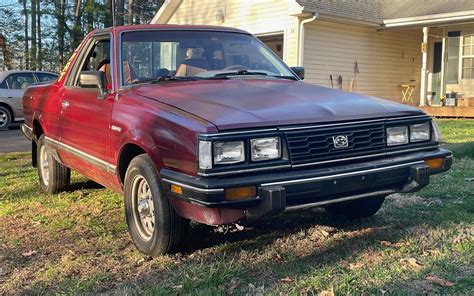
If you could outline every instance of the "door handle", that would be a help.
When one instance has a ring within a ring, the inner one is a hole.
[[[65,100],[61,102],[61,106],[63,110],[67,109],[70,105],[69,101],[68,101]]]

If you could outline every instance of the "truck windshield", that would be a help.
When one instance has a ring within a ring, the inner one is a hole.
[[[205,31],[169,31],[152,30],[146,31],[126,32],[122,34],[121,43],[121,85],[128,85],[141,82],[182,81],[187,81],[195,79],[226,79],[239,76],[253,77],[265,79],[277,77],[278,78],[297,79],[289,69],[273,52],[252,36],[240,33]]]

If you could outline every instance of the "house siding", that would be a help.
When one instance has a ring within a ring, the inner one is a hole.
[[[332,75],[336,88],[338,75],[343,76],[343,90],[348,90],[350,80],[354,78],[354,68],[356,60],[359,68],[358,85],[354,86],[354,91],[364,94],[375,96],[396,101],[402,101],[401,84],[417,84],[413,94],[414,103],[419,104],[419,87],[421,60],[420,46],[422,35],[420,30],[383,31],[379,33],[374,29],[339,24],[321,21],[316,21],[307,25],[305,33],[304,64],[306,71],[306,81],[324,86],[330,86],[330,75]]]
[[[298,18],[290,15],[290,11],[291,5],[290,1],[282,0],[208,0],[204,6],[202,0],[185,0],[176,11],[168,23],[173,24],[195,24],[214,25],[234,27],[245,30],[255,35],[263,35],[273,33],[284,33],[284,50],[283,48],[284,61],[291,66],[297,65],[298,47]],[[223,21],[218,17],[219,13],[224,15]]]

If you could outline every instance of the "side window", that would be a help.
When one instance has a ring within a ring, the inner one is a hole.
[[[57,75],[46,73],[38,73],[34,74],[37,76],[39,82],[44,82],[53,81],[57,79]]]
[[[0,82],[0,89],[8,89],[8,86],[5,79],[1,84]]]
[[[5,81],[10,89],[25,89],[30,85],[35,83],[32,73],[15,73],[17,74],[12,74],[8,76],[5,80]]]
[[[170,42],[148,42],[122,42],[122,76],[124,81],[122,83],[125,85],[129,84],[136,79],[151,79],[162,76],[172,75],[176,72],[178,44],[180,43],[170,41]]]
[[[80,71],[103,71],[106,75],[107,81],[109,84],[112,83],[111,75],[110,54],[110,40],[101,40],[96,42],[92,49],[89,51],[85,58],[81,67],[80,66]],[[80,85],[79,84],[79,74],[77,78],[76,86]]]

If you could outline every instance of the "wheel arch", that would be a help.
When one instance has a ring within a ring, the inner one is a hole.
[[[31,142],[32,160],[32,165],[33,167],[37,167],[37,152],[36,154],[37,146],[37,141],[41,136],[44,132],[43,128],[39,120],[35,119],[33,121],[33,132],[34,138]]]
[[[117,171],[119,180],[121,185],[123,186],[125,178],[125,175],[129,165],[133,158],[139,155],[144,154],[148,154],[146,150],[143,147],[136,143],[131,142],[123,145],[120,150],[117,163]]]

